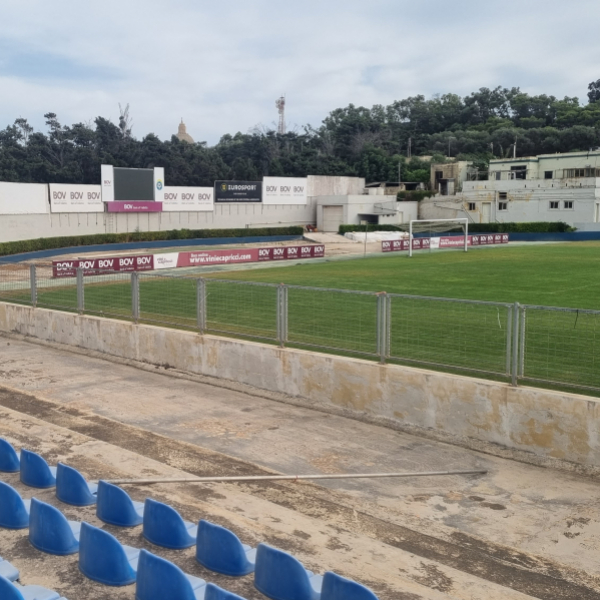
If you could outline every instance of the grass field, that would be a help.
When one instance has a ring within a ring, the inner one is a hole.
[[[456,251],[417,253],[411,260],[404,254],[259,269],[246,269],[214,274],[202,274],[206,279],[206,303],[207,331],[273,341],[277,340],[277,285],[282,282],[292,286],[288,290],[288,345],[375,357],[377,353],[377,292],[488,301],[499,304],[473,304],[392,296],[390,316],[390,358],[403,362],[487,372],[502,377],[510,364],[507,353],[510,304],[515,303],[600,310],[600,243],[533,245],[476,249],[466,253]],[[526,378],[600,388],[600,315],[574,311],[551,311],[527,309],[523,367]],[[196,328],[196,279],[192,277],[160,277],[143,273],[140,284],[140,320],[187,328]],[[131,292],[128,275],[85,280],[85,312],[131,319]],[[72,280],[61,287],[39,288],[38,305],[76,310],[76,290]],[[28,289],[10,292],[0,291],[0,298],[28,303]],[[334,290],[360,290],[352,295]]]
[[[393,293],[492,301],[594,309],[600,310],[600,242],[528,245],[473,249],[466,253],[454,250],[438,252],[417,252],[411,259],[404,253],[364,259],[292,266],[273,269],[249,270],[227,273],[227,279],[267,282],[346,289],[378,291]]]

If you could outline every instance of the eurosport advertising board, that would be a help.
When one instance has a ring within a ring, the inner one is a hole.
[[[441,236],[443,237],[421,238],[413,238],[413,250],[418,249],[429,249],[460,248],[464,247],[464,236]],[[476,246],[504,244],[509,242],[509,234],[483,234],[479,235],[469,235],[467,239],[467,246]],[[382,241],[382,252],[409,251],[409,240],[392,240],[390,241]]]
[[[304,205],[307,204],[307,178],[275,177],[265,177],[263,180],[263,204],[289,205],[300,204]]]
[[[151,255],[120,257],[107,257],[91,259],[53,261],[53,278],[75,277],[79,268],[83,268],[83,276],[90,276],[106,274],[112,272],[158,270],[197,266],[204,266],[282,260],[320,258],[325,256],[325,245],[307,245],[303,246],[290,246],[202,251],[162,253]]]
[[[215,203],[258,203],[262,202],[262,181],[224,181],[215,181],[214,192],[214,199]]]
[[[57,184],[49,184],[51,213],[93,213],[104,212],[104,205],[102,201],[101,186],[85,185]]]
[[[214,207],[214,189],[207,187],[165,187],[163,197],[163,212],[170,212],[176,211],[180,212],[193,212],[212,211]]]

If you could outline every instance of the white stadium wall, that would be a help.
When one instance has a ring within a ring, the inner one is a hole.
[[[0,182],[0,215],[19,215],[48,214],[50,211],[48,200],[48,186],[44,184],[31,184]]]
[[[198,188],[162,186],[163,212],[143,212],[135,213],[105,212],[105,202],[113,183],[112,171],[103,167],[101,185],[41,184],[23,184],[0,182],[0,242],[17,241],[49,237],[180,229],[199,229],[256,228],[316,224],[317,197],[327,191],[345,194],[363,194],[365,179],[353,177],[310,176],[306,178],[289,178],[265,177],[263,184],[263,202],[236,202],[214,203],[214,188]],[[155,178],[163,173],[156,173]]]

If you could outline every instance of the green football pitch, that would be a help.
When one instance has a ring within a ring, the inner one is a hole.
[[[479,300],[594,309],[600,310],[600,242],[564,244],[536,244],[472,249],[465,253],[457,250],[426,252],[417,252],[409,259],[406,253],[389,254],[379,257],[312,264],[308,263],[274,269],[236,271],[226,274],[227,279],[254,281],[359,290],[382,291],[392,293]]]
[[[244,268],[213,273],[199,272],[169,278],[146,272],[140,276],[140,321],[190,329],[197,328],[197,277],[205,278],[205,329],[212,333],[276,342],[278,337],[277,314],[277,285],[288,284],[286,345],[330,352],[377,358],[377,292],[392,294],[389,316],[389,359],[405,363],[485,373],[504,378],[511,367],[511,306],[515,301],[522,304],[600,310],[600,243],[522,245],[473,249],[466,253],[457,250],[415,253],[412,259],[403,253],[313,263],[309,262],[266,268]],[[575,311],[549,311],[528,307],[520,367],[526,379],[600,389],[600,315]],[[126,274],[85,279],[85,313],[131,319],[132,305],[130,277]],[[73,280],[55,281],[47,288],[40,282],[37,305],[76,311],[77,297]],[[27,289],[2,290],[0,299],[28,303]],[[484,301],[498,304],[477,304],[431,300],[423,297]],[[335,290],[355,290],[350,294]]]

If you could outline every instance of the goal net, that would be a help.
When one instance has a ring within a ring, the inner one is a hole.
[[[410,237],[409,250],[409,256],[412,256],[413,250],[413,246],[431,250],[443,247],[449,248],[456,247],[463,249],[466,253],[468,245],[468,224],[469,220],[466,218],[458,218],[454,219],[441,219],[413,220],[398,227],[408,232]],[[421,246],[413,243],[413,239],[419,239],[430,240]]]

